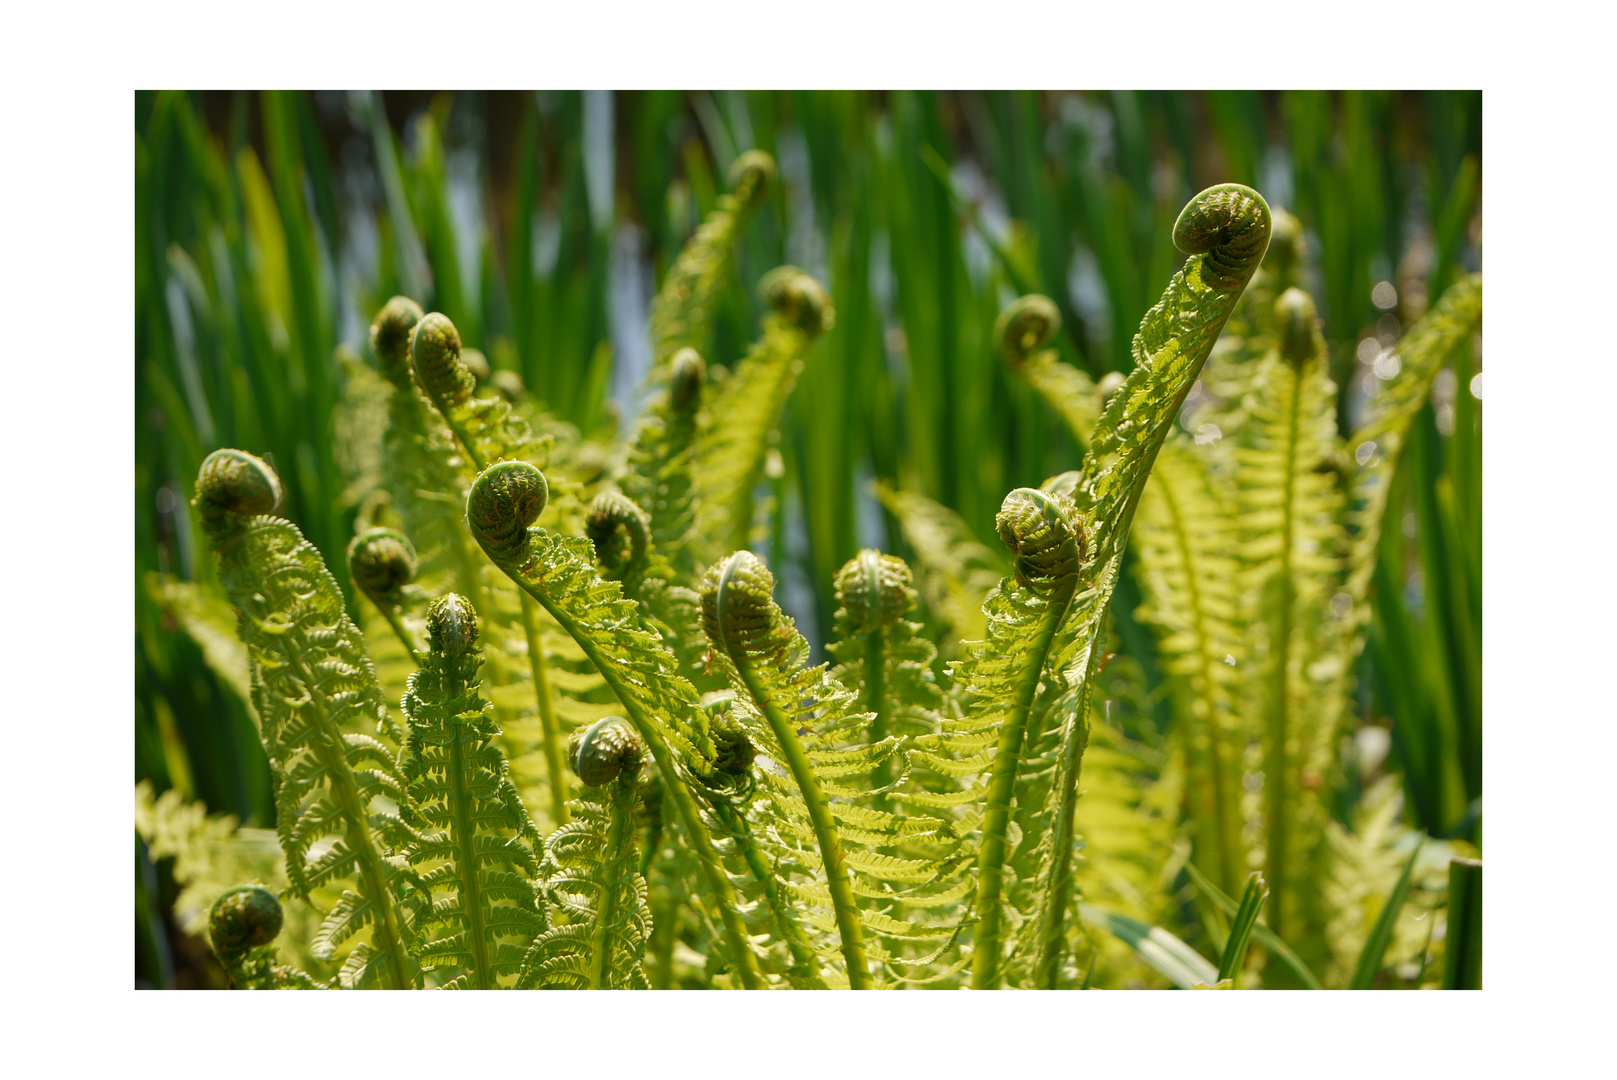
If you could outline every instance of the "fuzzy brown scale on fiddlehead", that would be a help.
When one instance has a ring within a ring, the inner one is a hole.
[[[1007,362],[1014,368],[1025,362],[1034,352],[1047,346],[1053,341],[1061,326],[1060,313],[1055,303],[1043,295],[1029,294],[1014,301],[1004,309],[996,321],[993,336]]]
[[[830,295],[819,282],[800,268],[790,265],[778,267],[766,274],[759,282],[759,294],[764,301],[783,316],[793,326],[812,339],[831,329],[835,322],[835,313]]]
[[[618,779],[634,781],[647,755],[645,743],[623,718],[610,716],[601,719],[588,728],[575,732],[569,741],[568,758],[573,771],[586,786],[599,787]]]
[[[776,172],[776,165],[773,158],[766,152],[757,149],[744,152],[732,163],[728,173],[732,196],[741,206],[748,207],[762,201],[774,183]]]
[[[395,529],[378,527],[367,530],[355,536],[348,546],[347,553],[350,575],[356,586],[379,605],[397,606],[403,602],[403,588],[414,580],[418,567],[418,557],[414,546],[406,535]]]
[[[406,389],[411,380],[411,336],[424,314],[423,310],[415,301],[403,296],[394,296],[378,311],[370,331],[372,347],[382,374],[397,388]]]
[[[428,610],[426,624],[430,647],[435,651],[451,658],[465,656],[476,648],[480,630],[477,614],[470,601],[456,593],[449,593],[434,601]]]
[[[670,407],[677,414],[684,416],[694,415],[700,407],[702,395],[706,380],[706,363],[694,348],[686,347],[675,354],[671,361]]]
[[[782,613],[772,597],[775,581],[767,566],[751,551],[736,552],[712,566],[704,577],[701,592],[704,630],[712,643],[732,655],[761,656],[774,652],[781,645]]]
[[[1286,290],[1275,302],[1274,313],[1282,357],[1295,366],[1313,358],[1318,320],[1315,304],[1311,296],[1303,290],[1294,287]]]
[[[461,340],[457,329],[447,316],[437,312],[425,315],[416,326],[411,339],[411,359],[418,380],[425,391],[442,410],[462,403],[471,398],[477,381],[461,356]]]
[[[282,485],[275,471],[262,459],[237,449],[219,449],[205,459],[199,471],[194,504],[200,512],[205,528],[214,533],[228,531],[235,519],[276,513],[283,497]]]
[[[502,566],[520,566],[529,557],[528,527],[538,520],[549,499],[549,487],[543,472],[530,463],[514,461],[495,464],[484,470],[475,481],[468,495],[467,520],[473,536],[493,561]]]
[[[585,527],[586,534],[594,546],[596,556],[602,565],[608,578],[618,578],[646,557],[650,536],[649,518],[632,500],[618,492],[605,491],[598,494],[591,504]]]
[[[1175,247],[1188,254],[1205,256],[1201,265],[1203,282],[1210,287],[1222,290],[1241,290],[1264,257],[1271,233],[1271,215],[1266,202],[1251,189],[1239,184],[1220,184],[1206,189],[1193,198],[1177,218],[1172,236]]]
[[[283,924],[283,913],[280,901],[263,885],[243,885],[229,889],[218,897],[211,909],[209,917],[209,934],[214,948],[227,967],[251,950],[269,944],[279,935]]]
[[[1019,488],[1007,495],[996,518],[996,529],[1013,556],[1016,577],[1022,585],[1037,594],[1049,594],[1062,579],[1076,575],[1088,556],[1088,535],[1083,524],[1060,497],[1039,489]]]
[[[838,571],[834,580],[835,596],[849,617],[848,632],[852,634],[866,634],[893,626],[902,619],[912,602],[913,578],[908,565],[900,558],[867,548],[862,550]]]

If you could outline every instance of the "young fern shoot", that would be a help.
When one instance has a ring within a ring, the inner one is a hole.
[[[318,552],[292,523],[273,515],[281,500],[280,480],[264,461],[236,449],[212,452],[200,468],[195,502],[219,564],[220,580],[238,613],[238,633],[248,649],[252,667],[254,704],[261,718],[264,748],[279,779],[276,814],[292,895],[305,899],[325,885],[352,878],[355,889],[342,892],[315,941],[316,955],[329,957],[340,944],[369,924],[372,938],[355,946],[342,970],[345,985],[415,986],[419,977],[408,951],[410,930],[400,903],[414,889],[408,874],[385,856],[403,836],[410,802],[392,750],[364,728],[372,728],[397,743],[400,734],[389,717],[358,630],[348,617],[341,592]],[[331,841],[313,860],[308,856],[317,841]]]
[[[510,778],[508,764],[496,745],[499,731],[490,715],[491,705],[479,694],[479,625],[476,612],[465,598],[451,592],[433,603],[426,618],[430,646],[420,671],[411,677],[402,705],[411,725],[402,764],[419,817],[434,831],[418,830],[405,847],[406,859],[422,873],[423,903],[417,918],[417,951],[422,967],[451,972],[443,988],[493,989],[520,969],[525,949],[543,926],[533,887],[542,844]]]

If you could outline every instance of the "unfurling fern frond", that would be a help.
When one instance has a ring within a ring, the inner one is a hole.
[[[1144,319],[1133,341],[1134,370],[1109,400],[1096,427],[1081,474],[1069,485],[1075,513],[1088,523],[1091,553],[1057,650],[1059,742],[1045,822],[1045,850],[1031,902],[1033,983],[1045,987],[1056,985],[1068,943],[1067,923],[1073,887],[1071,870],[1078,774],[1087,737],[1088,702],[1102,654],[1099,639],[1136,510],[1149,474],[1190,389],[1248,281],[1263,258],[1270,235],[1270,213],[1262,197],[1245,186],[1228,184],[1207,189],[1191,200],[1174,225],[1174,243],[1191,256]],[[981,959],[990,975],[997,959]]]
[[[695,565],[688,545],[697,520],[693,468],[698,422],[706,379],[706,364],[694,349],[686,348],[673,355],[669,390],[652,401],[635,432],[629,459],[630,470],[623,478],[624,492],[650,515],[652,538],[658,548],[670,554],[682,576],[688,578]]]
[[[569,752],[572,767],[585,788],[572,804],[571,820],[550,836],[543,873],[554,924],[534,941],[523,961],[518,987],[581,989],[648,989],[642,963],[650,926],[646,884],[638,869],[639,857],[634,838],[640,773],[647,746],[621,718],[609,717],[574,735]]]
[[[355,535],[347,550],[350,577],[357,590],[371,600],[386,620],[413,661],[419,666],[421,657],[414,641],[404,627],[402,618],[407,601],[405,589],[414,581],[418,564],[417,554],[408,537],[398,530],[387,528],[373,528]]]
[[[227,890],[215,901],[209,916],[210,939],[232,989],[261,990],[284,989],[324,989],[304,972],[277,964],[277,951],[273,944],[283,925],[282,907],[272,892],[260,885],[243,885]]]
[[[533,887],[541,842],[509,776],[508,764],[495,743],[500,732],[489,714],[492,706],[479,693],[478,669],[481,665],[477,614],[466,599],[453,592],[434,602],[427,615],[429,647],[421,669],[412,677],[402,705],[411,726],[402,766],[413,802],[425,826],[406,844],[405,855],[418,872],[428,897],[416,923],[416,952],[423,968],[451,972],[446,988],[490,989],[518,971],[525,949],[542,927]]]
[[[1316,757],[1332,748],[1344,702],[1339,672],[1342,620],[1331,615],[1330,602],[1342,579],[1341,496],[1331,464],[1336,459],[1335,387],[1328,376],[1328,355],[1311,297],[1292,288],[1275,301],[1275,342],[1256,370],[1246,404],[1253,428],[1249,446],[1237,448],[1241,502],[1242,559],[1247,577],[1248,624],[1258,637],[1255,651],[1265,659],[1247,673],[1249,704],[1263,718],[1265,879],[1271,887],[1267,923],[1278,936],[1293,941],[1300,918],[1320,919],[1319,913],[1302,913],[1294,907],[1305,893],[1297,879],[1322,869],[1320,850],[1325,813],[1317,794],[1321,786]]]
[[[497,567],[539,604],[583,650],[624,708],[636,732],[649,749],[666,792],[674,802],[723,918],[727,943],[748,988],[758,983],[758,971],[731,889],[681,768],[701,777],[712,774],[715,751],[693,686],[678,674],[678,660],[641,623],[636,605],[624,597],[620,584],[602,579],[595,571],[592,545],[587,539],[559,537],[534,524],[548,501],[548,485],[542,472],[526,462],[507,462],[491,466],[479,476],[468,497],[467,518],[471,533]]]
[[[785,266],[770,272],[760,283],[759,292],[772,309],[762,320],[762,334],[702,417],[696,444],[695,465],[698,488],[698,537],[734,549],[748,546],[754,513],[753,492],[763,476],[767,454],[787,400],[795,386],[810,344],[835,323],[831,297],[818,282],[798,268]]]
[[[653,302],[650,321],[654,352],[653,382],[666,377],[664,367],[682,347],[705,350],[717,292],[729,275],[734,248],[747,223],[764,200],[774,181],[776,169],[772,156],[753,149],[739,156],[730,168],[731,193],[721,196],[716,206],[683,249]]]
[[[347,615],[340,590],[317,551],[290,521],[271,516],[282,496],[279,479],[264,461],[235,449],[210,453],[200,469],[195,503],[220,564],[220,579],[238,613],[238,630],[252,661],[254,697],[267,755],[277,777],[277,827],[286,855],[290,892],[303,899],[326,884],[353,878],[356,891],[346,892],[323,929],[316,951],[325,955],[363,926],[372,925],[371,943],[357,946],[345,967],[345,982],[362,985],[381,981],[402,989],[417,981],[406,947],[409,933],[399,902],[408,889],[407,873],[384,854],[404,829],[399,816],[410,804],[392,749],[371,732],[398,741],[359,633]],[[324,850],[310,858],[317,841]]]
[[[996,322],[994,335],[1008,366],[1038,391],[1063,419],[1081,447],[1086,450],[1102,409],[1103,401],[1094,381],[1085,373],[1061,361],[1055,349],[1045,347],[1053,341],[1061,326],[1060,313],[1054,302],[1039,294],[1030,294],[1019,298],[1006,307]]]
[[[954,927],[901,921],[872,905],[862,911],[856,896],[923,907],[939,897],[932,887],[948,873],[943,860],[900,858],[879,849],[936,838],[958,849],[951,823],[922,815],[906,819],[862,804],[867,793],[838,781],[844,776],[867,774],[893,757],[902,742],[896,735],[874,746],[866,743],[870,716],[862,711],[857,697],[821,667],[808,667],[808,645],[772,598],[774,578],[750,551],[730,555],[710,568],[702,587],[703,623],[716,660],[739,695],[734,715],[747,725],[747,734],[774,766],[762,772],[768,836],[785,885],[806,904],[805,919],[821,929],[834,931],[851,988],[872,987],[871,959],[904,968],[921,962],[910,954],[918,943],[954,939]],[[866,929],[882,936],[879,950],[868,947]]]

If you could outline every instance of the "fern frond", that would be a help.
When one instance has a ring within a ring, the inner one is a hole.
[[[646,747],[621,719],[607,718],[576,736],[569,756],[584,787],[571,806],[571,820],[550,837],[543,870],[545,890],[557,923],[536,938],[522,958],[519,988],[649,989],[642,962],[651,927],[646,885],[638,869],[639,855],[634,842],[637,780]]]
[[[1044,348],[1056,337],[1061,325],[1059,310],[1048,297],[1030,293],[1009,304],[996,321],[994,335],[1009,368],[1028,382],[1062,418],[1082,449],[1087,450],[1104,403],[1096,384],[1087,374],[1061,361],[1056,349]]]
[[[695,349],[680,349],[671,362],[670,389],[654,398],[636,429],[629,456],[629,470],[622,479],[625,494],[650,515],[651,539],[657,548],[670,554],[683,580],[689,580],[695,569],[689,543],[696,525],[696,485],[693,471],[698,423],[706,380],[706,365]]]
[[[227,890],[218,896],[211,908],[208,921],[211,941],[232,988],[249,990],[300,989],[326,989],[304,972],[277,964],[277,950],[273,943],[283,925],[283,909],[272,892],[261,885],[242,885]]]
[[[650,322],[654,351],[653,382],[665,376],[662,369],[682,347],[705,351],[717,294],[729,274],[735,245],[752,216],[762,204],[775,179],[775,161],[766,153],[753,149],[739,156],[730,168],[731,192],[723,196],[682,250],[653,301]]]
[[[1291,288],[1275,302],[1275,344],[1259,364],[1245,406],[1251,418],[1250,446],[1236,448],[1241,501],[1242,559],[1247,580],[1248,623],[1257,635],[1254,652],[1264,659],[1248,672],[1248,699],[1263,719],[1265,878],[1271,889],[1266,923],[1280,938],[1296,939],[1297,918],[1319,919],[1293,909],[1306,893],[1298,878],[1322,868],[1319,850],[1325,812],[1316,793],[1323,787],[1313,759],[1331,748],[1346,703],[1338,670],[1343,620],[1332,615],[1331,601],[1342,580],[1341,497],[1331,465],[1336,459],[1335,387],[1328,376],[1328,354],[1310,296]]]
[[[247,650],[236,633],[237,616],[228,599],[219,593],[219,589],[196,582],[186,582],[169,575],[149,571],[145,580],[148,595],[175,619],[202,651],[205,662],[220,680],[240,697],[255,725],[259,726],[260,722],[253,700],[250,665]]]
[[[723,922],[727,944],[748,988],[758,984],[757,962],[748,944],[733,892],[680,767],[700,777],[711,775],[716,754],[693,686],[678,674],[678,661],[655,636],[641,626],[636,604],[624,597],[620,584],[602,579],[595,571],[590,541],[558,537],[532,524],[544,510],[549,488],[541,471],[523,462],[507,462],[491,466],[478,477],[467,502],[467,519],[473,536],[497,566],[540,605],[580,647],[618,699],[640,738],[646,743],[700,861]]]
[[[371,727],[397,744],[399,732],[388,713],[358,630],[348,618],[340,590],[318,552],[290,521],[270,516],[280,503],[280,481],[266,463],[238,450],[217,450],[203,462],[195,502],[220,566],[220,580],[238,613],[238,633],[251,656],[254,700],[261,720],[263,745],[277,777],[277,827],[285,853],[291,893],[305,899],[318,884],[354,877],[358,893],[372,908],[373,939],[389,984],[402,988],[413,984],[416,977],[405,948],[409,931],[399,904],[409,885],[406,873],[384,856],[401,827],[395,811],[408,813],[409,801],[391,749],[363,730]],[[314,842],[329,837],[335,841],[325,854],[309,859]]]
[[[772,310],[762,319],[762,334],[701,417],[696,443],[694,469],[698,487],[697,542],[712,556],[723,550],[745,548],[751,541],[754,490],[763,477],[767,455],[787,400],[794,388],[810,345],[835,322],[831,299],[819,282],[795,267],[782,266],[764,277],[758,290]]]
[[[1185,399],[1236,303],[1266,251],[1271,217],[1262,196],[1240,185],[1226,184],[1207,189],[1189,202],[1174,226],[1174,244],[1191,256],[1144,319],[1133,343],[1135,369],[1110,399],[1096,428],[1082,472],[1071,484],[1075,512],[1088,521],[1092,549],[1056,659],[1071,701],[1059,711],[1061,735],[1050,796],[1054,807],[1045,813],[1050,833],[1049,854],[1039,872],[1031,916],[1039,921],[1035,985],[1054,986],[1067,940],[1065,929],[1072,889],[1073,822],[1079,769],[1087,739],[1089,697],[1102,654],[1099,637],[1144,485]]]
[[[406,846],[405,855],[430,887],[430,908],[416,918],[417,946],[423,967],[449,966],[475,989],[494,988],[503,976],[516,975],[519,957],[543,926],[531,883],[537,872],[541,842],[509,776],[509,766],[495,743],[500,733],[489,714],[491,706],[479,693],[478,670],[481,665],[477,615],[464,598],[452,593],[435,602],[428,614],[429,648],[420,671],[412,679],[401,706],[410,722],[409,742],[401,764],[418,814],[434,831],[421,830]],[[451,953],[440,946],[453,938],[460,946]]]

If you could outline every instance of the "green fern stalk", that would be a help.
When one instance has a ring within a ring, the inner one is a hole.
[[[318,936],[317,951],[326,955],[364,925],[372,926],[372,944],[357,946],[344,970],[356,986],[381,978],[398,989],[415,985],[417,976],[407,950],[407,930],[399,900],[408,887],[400,870],[386,859],[389,834],[396,838],[404,826],[397,815],[372,810],[372,801],[380,795],[408,814],[409,798],[391,748],[355,727],[370,723],[397,743],[400,734],[389,716],[359,632],[348,617],[341,592],[319,554],[292,523],[272,515],[282,500],[280,480],[265,462],[237,449],[212,452],[200,468],[194,502],[220,564],[220,580],[238,613],[238,632],[252,660],[254,703],[261,719],[264,748],[280,781],[277,797],[277,826],[285,853],[292,894],[304,898],[325,883],[354,875],[358,892],[345,892]],[[316,840],[335,833],[339,841],[311,863],[305,855]]]
[[[640,628],[634,604],[624,598],[619,584],[602,580],[594,571],[592,546],[588,540],[560,538],[534,525],[548,498],[548,485],[541,470],[524,462],[504,462],[489,467],[479,476],[468,497],[467,518],[473,536],[496,565],[543,608],[576,641],[618,699],[640,738],[645,742],[685,826],[719,909],[727,941],[747,988],[759,985],[758,966],[735,905],[734,894],[688,786],[677,770],[680,763],[701,775],[711,772],[714,752],[701,717],[694,688],[677,674],[677,661],[652,634]]]

